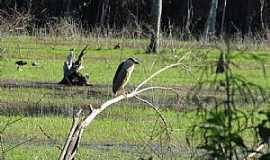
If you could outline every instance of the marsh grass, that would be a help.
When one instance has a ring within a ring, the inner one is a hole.
[[[159,139],[157,138],[151,139],[153,129],[158,132],[158,128],[154,125],[158,119],[156,113],[149,108],[144,108],[133,106],[115,106],[110,108],[99,117],[91,126],[86,129],[82,143],[82,149],[79,153],[84,153],[85,149],[96,150],[97,155],[108,153],[102,156],[113,155],[112,151],[116,151],[120,159],[124,158],[127,153],[129,158],[143,154],[147,155],[151,154],[151,149],[158,147]],[[25,145],[16,148],[12,151],[13,155],[9,153],[8,159],[16,155],[19,157],[40,156],[46,152],[50,152],[45,159],[54,158],[57,153],[56,145],[62,145],[65,139],[67,133],[72,122],[72,118],[59,116],[57,117],[51,116],[39,117],[25,117],[20,121],[7,128],[6,132],[2,135],[5,140],[5,146],[12,146],[15,142],[19,142],[25,139],[35,138],[33,140]],[[183,133],[186,127],[189,127],[191,118],[195,113],[180,113],[168,111],[164,111],[164,115],[169,120],[173,133],[173,138],[171,143],[165,144],[174,146],[174,156],[179,157],[179,155],[186,156],[187,148],[179,146],[178,145],[184,142],[184,138]],[[0,126],[3,126],[7,120],[16,119],[21,116],[0,116],[1,121]],[[22,155],[21,150],[25,150],[36,146],[36,149],[26,152]],[[41,132],[40,127],[45,131],[47,135],[50,135],[51,139],[49,139]],[[106,152],[100,152],[102,147],[105,148]],[[44,148],[44,152],[40,152],[38,148]],[[85,156],[91,157],[91,152]],[[198,119],[192,119],[195,121]]]
[[[110,157],[114,155],[116,159],[132,159],[136,157],[138,158],[143,155],[147,156],[154,155],[152,149],[156,149],[158,151],[159,138],[153,138],[153,128],[158,134],[159,128],[155,126],[157,119],[157,115],[152,109],[139,106],[114,106],[103,113],[94,121],[92,125],[87,128],[82,139],[82,145],[78,156],[84,159],[94,157],[98,157],[102,159]],[[15,157],[22,159],[26,157],[39,157],[45,159],[53,159],[60,153],[56,146],[62,145],[66,137],[66,135],[72,122],[72,118],[61,116],[28,116],[30,117],[25,117],[20,121],[10,126],[3,135],[4,143],[5,147],[10,147],[19,142],[26,139],[34,138],[34,140],[7,153],[7,159]],[[174,158],[184,159],[188,157],[190,153],[188,148],[185,144],[185,131],[195,123],[199,123],[202,121],[202,117],[195,111],[191,112],[162,111],[162,112],[171,128],[171,142],[165,145],[169,145],[173,148],[173,152],[164,157],[166,159]],[[20,118],[22,116],[0,116],[0,128],[9,120]],[[245,139],[247,143],[251,142],[253,137],[251,132],[243,132],[242,135]],[[255,113],[254,121],[259,121],[265,117]],[[40,127],[52,138],[48,139],[40,129]],[[193,139],[199,138],[199,133],[194,135]],[[250,109],[243,109],[242,112],[250,112]],[[261,110],[266,109],[262,107]]]
[[[0,87],[0,104],[6,103],[18,110],[8,115],[4,111],[0,119],[0,126],[8,120],[24,116],[23,120],[11,126],[4,135],[7,145],[23,139],[35,137],[35,141],[17,148],[8,153],[8,159],[23,159],[54,159],[59,153],[50,140],[40,131],[40,126],[54,139],[56,143],[62,145],[67,135],[72,119],[66,116],[73,113],[74,108],[84,107],[87,113],[87,104],[99,104],[112,97],[110,85],[116,69],[119,63],[128,57],[136,57],[142,62],[136,68],[130,80],[130,88],[165,65],[177,62],[179,56],[190,52],[190,58],[185,63],[187,70],[173,69],[152,80],[148,85],[172,86],[187,89],[197,82],[197,78],[200,73],[200,68],[210,64],[214,67],[219,54],[218,50],[212,47],[215,43],[207,45],[200,41],[193,41],[181,42],[164,38],[161,43],[162,48],[161,54],[155,55],[143,54],[148,42],[145,38],[135,39],[131,37],[108,35],[97,33],[84,35],[74,32],[66,36],[60,36],[55,33],[48,34],[40,31],[35,36],[2,34],[0,40],[0,48],[6,51],[1,53],[0,68],[0,77],[1,81],[17,80],[14,82],[28,81],[29,83],[42,82],[56,83],[60,81],[63,75],[62,66],[69,49],[74,47],[77,54],[87,43],[89,47],[83,63],[85,67],[82,72],[90,74],[90,81],[95,87],[88,89],[72,88],[58,89],[27,87]],[[87,130],[81,142],[87,145],[81,147],[79,158],[108,159],[135,159],[142,155],[148,156],[152,154],[151,149],[147,144],[157,144],[159,139],[151,139],[153,128],[159,131],[159,127],[155,127],[157,116],[154,111],[141,104],[133,102],[124,102],[109,109],[100,115]],[[188,111],[171,110],[168,106],[162,108],[162,112],[171,126],[173,138],[170,145],[186,144],[185,139],[186,130],[192,125],[201,121],[201,116],[196,112],[188,109],[192,107],[187,104]],[[263,73],[260,69],[260,64],[254,64],[252,60],[241,56],[234,59],[238,64],[233,71],[240,75],[244,75],[248,80],[269,88],[269,76],[263,77]],[[233,52],[240,52],[244,49],[247,55],[254,53],[263,59],[267,70],[269,66],[269,46],[251,42],[242,44],[236,41]],[[120,149],[102,149],[98,148],[88,149],[87,144],[120,144],[145,145],[134,151],[124,151]],[[15,62],[20,59],[25,60],[30,63],[20,71],[16,69]],[[156,99],[175,97],[168,93],[157,93],[155,98],[150,94],[144,96]],[[32,110],[37,110],[42,114],[23,114],[20,109],[25,108],[25,113],[29,112],[29,106],[34,106]],[[66,108],[70,114],[58,114],[57,108]],[[52,112],[43,112],[41,107],[48,107],[50,111],[56,110],[56,114],[49,114]],[[182,155],[187,154],[187,148],[176,148]],[[40,67],[33,67],[29,64],[34,61],[40,63]],[[120,49],[112,49],[118,43],[122,45]],[[88,90],[97,92],[97,94],[88,94]],[[244,133],[246,138],[252,134]],[[246,106],[243,110],[250,112]],[[212,92],[205,92],[206,96]],[[204,61],[206,56],[209,61]],[[180,95],[184,96],[183,90]],[[144,148],[148,149],[146,154]],[[209,79],[214,78],[209,75]]]
[[[198,74],[196,67],[197,68],[203,67],[205,62],[201,61],[201,56],[208,56],[209,62],[215,65],[218,54],[219,51],[211,47],[208,48],[201,45],[195,45],[191,42],[178,42],[180,46],[184,47],[176,48],[173,52],[168,48],[163,48],[160,55],[152,55],[144,54],[144,48],[138,48],[127,45],[124,43],[132,43],[132,39],[123,39],[123,47],[119,49],[113,49],[114,42],[110,42],[109,46],[103,41],[98,42],[96,39],[82,39],[81,41],[73,40],[67,40],[60,37],[49,38],[47,37],[42,38],[25,36],[10,36],[6,37],[2,37],[0,47],[1,48],[5,49],[5,54],[0,62],[1,70],[0,79],[9,79],[24,80],[57,82],[62,79],[62,67],[63,63],[66,58],[67,53],[70,48],[75,48],[76,54],[87,44],[89,47],[83,63],[85,67],[82,72],[90,75],[90,79],[93,84],[110,84],[115,71],[119,63],[123,60],[129,57],[136,57],[141,61],[141,65],[137,66],[131,80],[131,84],[136,84],[143,80],[143,78],[148,76],[159,68],[168,64],[175,63],[182,54],[190,52],[192,58],[186,62],[189,67],[190,72],[178,69],[171,70],[161,75],[156,79],[153,80],[153,84],[172,85],[188,85],[194,83]],[[245,75],[253,81],[261,84],[264,79],[258,78],[254,78],[257,73],[262,73],[259,68],[258,64],[254,64],[252,60],[241,57],[236,57],[239,66],[235,66],[235,71]],[[267,49],[259,48],[247,49],[243,54],[255,54],[261,57],[264,61],[267,68],[269,68],[269,52]],[[16,70],[15,61],[20,59],[26,60],[29,64],[20,71]],[[32,67],[30,63],[35,62],[40,63],[40,67]],[[147,43],[142,39],[136,40],[141,43]],[[103,47],[96,47],[97,43],[101,43]],[[233,52],[242,52],[237,50],[236,50]],[[269,77],[266,77],[268,82]]]

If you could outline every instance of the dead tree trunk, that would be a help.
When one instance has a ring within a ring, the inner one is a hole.
[[[260,0],[260,15],[261,27],[264,32],[265,30],[265,26],[263,16],[264,8],[265,4],[265,0]]]
[[[86,85],[90,85],[88,82],[89,77],[86,74],[85,76],[80,72],[81,68],[83,68],[81,63],[82,59],[82,58],[85,54],[85,53],[87,46],[81,51],[81,52],[79,55],[77,60],[75,62],[74,58],[73,51],[72,49],[67,57],[67,59],[64,63],[63,68],[64,75],[63,79],[59,82],[59,84],[72,85],[79,85],[81,86]]]
[[[160,32],[161,19],[162,9],[162,0],[153,0],[152,8],[151,13],[150,35],[151,33],[150,43],[146,51],[148,53],[157,53],[159,50]]]
[[[224,25],[226,13],[227,4],[227,0],[224,0],[223,8],[222,15],[221,29],[221,32],[220,32],[223,38],[224,34]]]
[[[183,39],[185,40],[189,40],[191,37],[191,33],[190,29],[191,23],[192,19],[191,21],[193,14],[193,9],[192,0],[188,0],[187,5],[187,14],[186,21],[184,29],[184,34]]]
[[[208,18],[207,21],[205,32],[205,40],[207,40],[208,42],[209,38],[209,37],[213,36],[216,32],[215,26],[216,24],[216,18],[217,12],[218,0],[212,0],[211,3],[211,5]]]
[[[104,2],[103,0],[102,6],[100,20],[100,24],[103,28],[105,25],[109,25],[107,24],[109,23],[105,24],[105,21],[106,19],[109,6],[109,0],[105,0]]]
[[[66,6],[65,9],[65,15],[70,16],[71,14],[71,0],[65,0],[64,2],[63,0],[63,5]]]
[[[265,0],[260,0],[260,19],[261,23],[262,37],[263,37],[268,40],[270,37],[268,27],[266,27],[264,20],[263,14],[264,12],[265,4]]]

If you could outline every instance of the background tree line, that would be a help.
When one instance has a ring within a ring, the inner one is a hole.
[[[152,0],[0,0],[0,9],[9,12],[15,9],[18,11],[29,11],[33,18],[33,23],[37,26],[41,27],[45,25],[47,21],[53,18],[64,17],[72,17],[77,22],[83,24],[84,28],[90,30],[94,27],[99,26],[107,28],[121,29],[127,27],[139,27],[144,28],[149,20],[149,16],[151,12]],[[248,33],[261,33],[270,27],[270,0],[218,0],[216,11],[216,19],[215,26],[217,35],[223,30],[228,33],[240,33],[245,36]],[[171,27],[177,33],[188,32],[196,36],[200,35],[204,32],[212,2],[212,0],[168,0],[163,1],[162,14],[162,31],[168,31]],[[226,10],[224,18],[224,29],[222,26],[222,17],[224,9]],[[225,1],[226,3],[226,7],[224,7]]]

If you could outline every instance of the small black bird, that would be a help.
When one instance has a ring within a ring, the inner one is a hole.
[[[17,65],[17,69],[18,69],[22,66],[26,65],[28,63],[26,61],[20,60],[18,61],[16,61],[15,64]]]
[[[32,65],[34,67],[40,66],[41,65],[37,62],[32,62],[31,66]]]
[[[225,72],[225,66],[224,55],[225,54],[221,53],[217,63],[216,74],[220,74],[219,73],[221,74]]]

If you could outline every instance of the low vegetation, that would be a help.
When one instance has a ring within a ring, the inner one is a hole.
[[[135,40],[131,39],[103,38],[92,37],[82,38],[74,37],[74,39],[61,37],[39,36],[35,37],[27,36],[1,36],[0,53],[0,97],[1,113],[0,120],[1,140],[2,155],[9,159],[54,159],[59,156],[60,151],[72,122],[72,113],[80,108],[84,108],[84,115],[89,111],[89,103],[95,107],[113,97],[111,89],[112,78],[119,62],[128,57],[136,57],[142,62],[136,68],[129,83],[129,90],[133,89],[136,85],[157,70],[169,64],[177,62],[180,57],[185,54],[189,55],[183,66],[169,70],[152,80],[148,85],[154,85],[174,88],[178,94],[167,92],[153,92],[142,95],[153,103],[159,106],[169,125],[170,136],[164,144],[159,141],[164,138],[162,124],[156,112],[144,104],[135,99],[125,100],[102,113],[86,130],[83,138],[78,157],[82,159],[135,159],[152,157],[157,157],[161,159],[185,159],[190,156],[190,146],[199,144],[202,140],[199,134],[195,134],[192,140],[193,145],[188,145],[186,141],[186,132],[195,125],[203,123],[204,113],[198,105],[195,97],[188,97],[193,86],[198,83],[202,74],[202,68],[208,68],[205,81],[216,78],[217,82],[224,79],[224,75],[215,76],[215,68],[220,52],[220,48],[224,47],[221,42],[207,45],[200,42],[183,42],[163,40],[161,53],[157,55],[151,55],[145,54],[146,40],[142,39]],[[245,77],[247,81],[260,85],[267,90],[269,86],[269,46],[249,45],[235,43],[232,48],[231,52],[236,53],[232,66],[234,73]],[[83,64],[84,68],[81,72],[89,74],[93,86],[81,87],[65,87],[56,85],[62,78],[63,71],[62,67],[69,49],[74,47],[77,54],[86,44],[89,45]],[[224,88],[221,87],[218,93],[207,87],[201,90],[202,99],[207,111],[212,111],[213,107],[212,102],[207,100],[212,97],[218,98],[224,96]],[[246,103],[245,107],[237,103],[237,108],[246,113],[254,112],[254,106],[250,103]],[[268,104],[260,105],[254,120],[259,123],[265,116],[257,113],[268,109]],[[29,63],[17,70],[15,63],[18,60],[24,60]],[[249,131],[242,134],[249,144],[252,140],[252,133]],[[3,131],[7,123],[15,119],[20,119],[15,123],[11,124]],[[120,49],[114,49],[114,45],[120,43]],[[39,66],[32,66],[31,62],[37,62]],[[254,58],[258,60],[255,64]],[[245,122],[239,120],[240,124]]]

